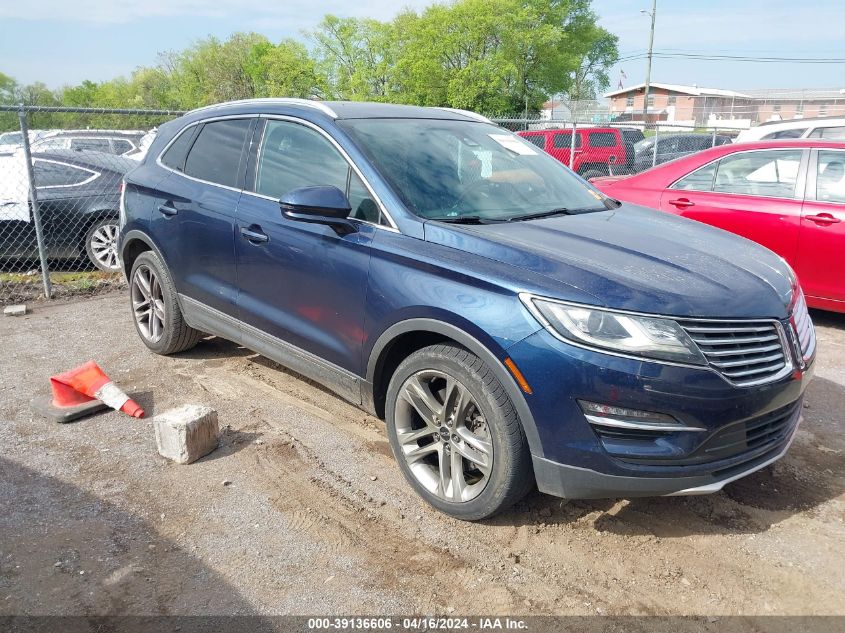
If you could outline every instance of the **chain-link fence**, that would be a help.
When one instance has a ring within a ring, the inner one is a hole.
[[[88,293],[122,284],[116,246],[123,175],[142,159],[154,137],[156,126],[180,113],[164,111],[0,106],[0,304],[20,303],[39,298]]]

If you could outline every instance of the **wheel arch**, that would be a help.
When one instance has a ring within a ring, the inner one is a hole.
[[[433,344],[451,342],[462,346],[480,358],[494,373],[507,392],[519,416],[532,454],[543,457],[543,451],[534,419],[524,395],[514,378],[503,363],[507,353],[491,339],[486,344],[465,330],[453,324],[433,318],[408,318],[387,328],[377,339],[370,352],[366,370],[366,383],[362,391],[364,406],[380,418],[384,418],[386,393],[390,378],[398,364],[411,353]]]
[[[146,251],[153,251],[166,265],[166,261],[157,245],[146,233],[138,230],[131,230],[121,237],[120,246],[120,258],[122,267],[127,280],[131,273],[133,263],[140,254]]]

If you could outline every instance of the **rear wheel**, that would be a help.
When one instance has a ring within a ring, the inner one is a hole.
[[[85,248],[86,254],[93,265],[100,270],[111,272],[120,271],[120,266],[117,249],[117,242],[119,231],[118,219],[107,218],[98,221],[90,228],[86,234]]]
[[[392,450],[406,479],[427,502],[439,510],[458,519],[475,520],[487,518],[518,501],[534,484],[527,441],[512,403],[500,382],[483,362],[465,349],[455,345],[436,345],[418,351],[401,363],[392,377],[387,396],[387,429]]]
[[[582,178],[589,181],[590,179],[598,177],[606,176],[607,173],[597,169],[589,169],[581,174]]]
[[[166,355],[183,351],[195,346],[202,337],[203,333],[188,326],[185,322],[178,303],[174,285],[166,268],[157,255],[150,250],[140,254],[134,261],[130,275],[130,290],[132,313],[136,329],[141,339],[148,348],[159,354]]]

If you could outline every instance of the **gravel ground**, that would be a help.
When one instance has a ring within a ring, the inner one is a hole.
[[[167,358],[151,355],[136,337],[122,293],[59,304],[41,304],[29,316],[0,319],[0,373],[0,614],[372,614],[383,613],[496,614],[845,615],[843,419],[845,408],[845,315],[815,313],[820,346],[815,379],[808,389],[804,421],[790,453],[777,464],[707,497],[568,502],[535,493],[509,512],[478,525],[454,521],[425,506],[405,484],[390,455],[382,423],[262,357],[226,341],[210,338],[189,352]],[[221,448],[189,467],[169,463],[157,454],[151,422],[111,412],[61,426],[33,416],[29,399],[49,390],[47,377],[93,358],[152,415],[187,402],[216,407],[223,431]]]

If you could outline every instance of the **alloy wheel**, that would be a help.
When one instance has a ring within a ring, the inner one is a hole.
[[[400,388],[395,415],[395,427],[402,456],[416,480],[430,492],[447,501],[454,502],[467,502],[481,494],[489,480],[493,462],[493,445],[489,429],[483,413],[468,389],[459,381],[445,373],[434,370],[422,370],[410,376]]]
[[[102,224],[91,234],[90,241],[90,249],[95,262],[102,268],[108,270],[119,270],[119,265],[117,243],[119,229],[117,224]]]
[[[140,332],[147,340],[154,343],[160,340],[164,333],[166,309],[162,289],[157,275],[153,269],[148,266],[144,265],[137,268],[133,277],[131,289],[131,297],[134,317]]]

